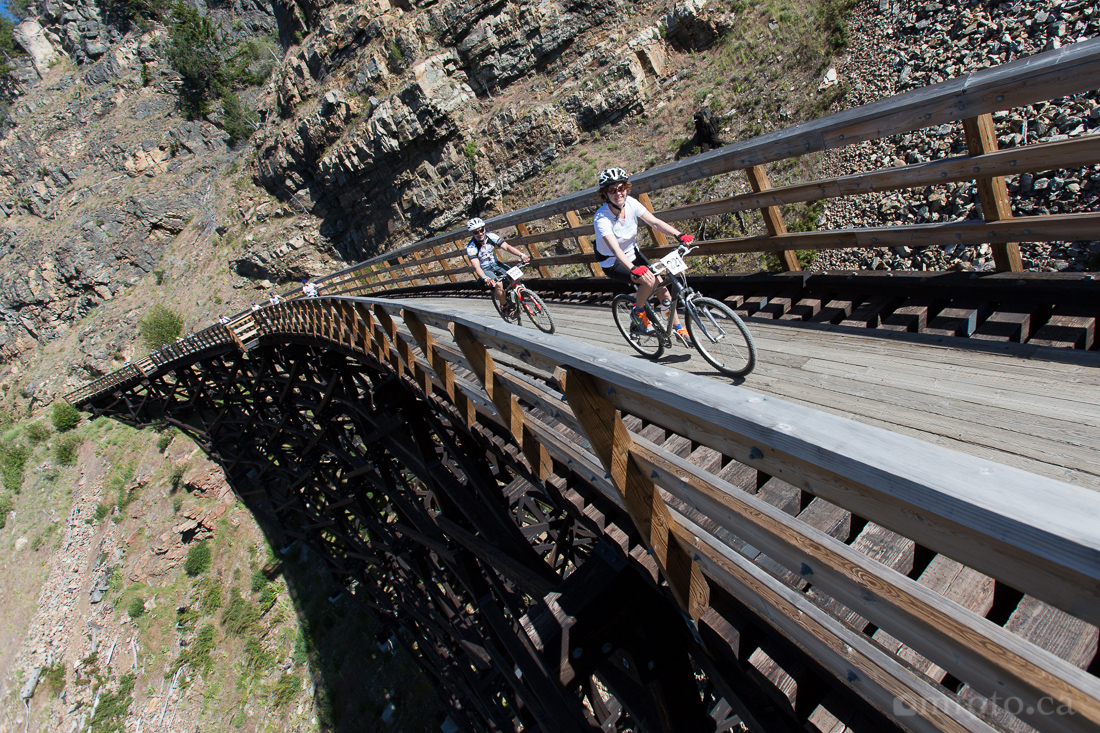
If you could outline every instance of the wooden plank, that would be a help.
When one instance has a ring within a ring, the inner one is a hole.
[[[891,296],[877,296],[863,303],[846,318],[840,321],[839,325],[852,327],[867,328],[876,328],[884,313],[891,311],[898,298]]]
[[[991,305],[986,302],[953,302],[951,306],[943,308],[928,325],[924,332],[931,334],[949,336],[970,337],[977,329],[991,310]]]
[[[983,340],[1022,343],[1028,341],[1031,335],[1031,317],[1034,309],[1026,306],[1014,306],[1007,304],[998,307],[972,334],[972,338]]]
[[[858,301],[848,300],[829,300],[821,309],[819,313],[811,318],[812,322],[819,323],[839,323],[850,316],[852,312],[858,304]]]
[[[897,307],[887,316],[883,318],[879,327],[886,330],[900,331],[917,333],[923,331],[927,327],[930,311],[934,314],[939,310],[934,308],[937,300],[927,297],[908,298],[902,306]]]
[[[1056,307],[1046,324],[1039,328],[1028,343],[1061,348],[1091,349],[1095,343],[1096,323],[1097,316],[1100,315],[1100,305],[1088,306],[1062,305]]]
[[[1002,176],[989,177],[981,176],[975,180],[982,206],[983,218],[987,221],[997,221],[1012,218],[1012,210],[1005,181]],[[979,155],[994,152],[998,149],[996,132],[991,114],[986,113],[976,117],[966,118],[962,121],[968,149],[972,154]],[[1023,268],[1018,242],[1003,242],[992,245],[994,259],[998,271],[1021,272]]]

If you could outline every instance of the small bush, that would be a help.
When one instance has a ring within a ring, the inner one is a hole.
[[[47,440],[51,434],[49,429],[42,421],[37,421],[27,426],[26,432],[27,438],[33,445],[37,445]]]
[[[185,465],[179,465],[174,467],[169,475],[169,481],[172,494],[178,491],[181,485],[186,469]]]
[[[81,419],[81,412],[67,402],[55,402],[52,407],[51,421],[55,429],[59,432],[66,432],[75,428],[79,423]]]
[[[20,492],[22,482],[24,467],[31,454],[30,448],[23,445],[6,445],[0,445],[0,471],[2,475],[4,488],[17,494]]]
[[[242,597],[238,588],[234,587],[230,592],[230,599],[222,616],[221,621],[227,633],[237,636],[246,636],[255,628],[260,616],[258,608]]]
[[[277,681],[273,684],[271,698],[272,702],[276,708],[285,707],[301,690],[301,678],[298,674],[286,672],[279,677]]]
[[[261,640],[255,636],[251,636],[246,640],[245,647],[245,668],[251,671],[258,676],[267,672],[275,663],[274,655],[267,651],[264,647]]]
[[[54,459],[57,464],[67,466],[74,465],[77,459],[82,439],[75,434],[70,433],[59,437],[54,444]]]
[[[111,507],[102,503],[97,503],[93,513],[94,522],[100,522],[111,512]]]
[[[223,606],[223,597],[220,579],[207,575],[200,579],[197,584],[197,588],[199,592],[199,605],[201,610],[207,614],[211,614]]]
[[[274,604],[278,598],[278,592],[275,584],[267,583],[262,589],[260,593],[259,604],[262,613],[266,613]]]
[[[157,302],[152,306],[147,314],[140,320],[138,325],[139,333],[146,347],[153,351],[166,344],[174,342],[182,333],[184,321],[179,313]]]
[[[43,670],[43,681],[51,694],[55,697],[59,695],[65,687],[66,675],[66,668],[63,661],[58,661]]]
[[[199,631],[194,641],[182,650],[179,656],[173,665],[173,671],[182,666],[187,665],[200,674],[208,672],[213,668],[213,662],[212,653],[214,649],[217,636],[217,628],[212,624],[206,624]]]
[[[13,502],[11,496],[5,493],[6,494],[0,494],[0,529],[2,529],[6,526],[6,522],[13,507]]]
[[[133,701],[132,693],[135,683],[135,675],[131,672],[123,676],[120,680],[118,689],[114,692],[103,692],[100,696],[99,703],[90,722],[90,727],[92,731],[107,733],[121,733],[125,730],[124,725],[129,709]]]
[[[251,583],[250,590],[254,593],[259,592],[270,582],[262,569],[257,568],[253,570],[251,578]]]
[[[129,603],[127,607],[127,612],[131,619],[137,619],[145,613],[144,599],[139,596],[134,596]]]
[[[187,555],[184,565],[184,570],[189,576],[194,577],[206,572],[210,568],[212,560],[212,552],[208,543],[204,541],[192,546]]]
[[[120,567],[116,565],[111,570],[108,576],[107,582],[108,584],[108,591],[113,593],[118,591],[122,588],[124,580],[122,572]]]

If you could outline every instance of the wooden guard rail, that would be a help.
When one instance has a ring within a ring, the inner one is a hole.
[[[912,91],[632,175],[633,193],[652,210],[647,194],[734,171],[744,171],[753,192],[656,212],[664,221],[694,222],[718,215],[753,210],[762,212],[768,235],[706,241],[695,256],[758,252],[776,252],[785,269],[799,269],[794,250],[870,247],[992,244],[997,270],[1021,271],[1018,241],[1074,241],[1094,239],[1100,226],[1100,212],[1013,218],[1004,176],[1028,172],[1045,171],[1100,162],[1100,134],[998,151],[992,113],[1100,88],[1100,39],[1092,39]],[[788,234],[779,209],[781,205],[955,182],[975,182],[985,220],[812,232]],[[773,188],[765,166],[793,157],[946,124],[958,123],[970,154]],[[515,227],[507,241],[530,252],[542,277],[549,277],[552,267],[583,264],[593,276],[602,274],[593,256],[591,216],[580,216],[596,204],[594,187],[486,220],[489,228],[503,234]],[[468,233],[463,228],[431,237],[320,279],[325,294],[365,295],[392,289],[474,277],[464,257]],[[538,246],[574,239],[580,254],[548,256]],[[664,253],[663,237],[654,236],[655,255]]]
[[[1041,731],[1095,731],[1100,724],[1100,680],[849,545],[626,429],[625,415],[639,418],[807,492],[1091,624],[1100,626],[1100,494],[762,395],[577,342],[406,300],[327,297],[294,300],[243,316],[230,327],[217,326],[168,348],[155,361],[134,365],[69,396],[74,405],[122,388],[151,369],[186,368],[204,349],[253,343],[236,335],[247,332],[268,343],[305,336],[376,360],[423,390],[452,402],[469,423],[492,420],[507,429],[540,479],[563,467],[626,509],[682,608],[698,624],[720,629],[722,621],[708,604],[711,587],[721,587],[735,596],[871,704],[912,730],[998,731],[948,691],[754,562],[761,553],[863,618],[988,698],[1017,700],[1011,712]],[[716,531],[725,530],[744,543],[735,548]],[[582,448],[570,431],[588,439],[591,449]]]

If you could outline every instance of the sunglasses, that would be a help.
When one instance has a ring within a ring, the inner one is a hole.
[[[608,190],[611,193],[619,193],[627,191],[629,188],[629,184],[625,183],[620,183],[609,187]]]
[[[483,227],[475,230],[474,229],[474,234],[484,234],[485,232],[485,228]]]

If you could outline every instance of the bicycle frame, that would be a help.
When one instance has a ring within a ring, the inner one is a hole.
[[[671,303],[669,311],[664,327],[660,332],[665,347],[672,345],[673,321],[673,314],[678,306],[682,304],[685,309],[685,318],[691,318],[702,327],[703,325],[692,302],[698,293],[687,283],[686,272],[675,275],[667,272],[663,264],[659,261],[649,266],[655,275],[662,278],[658,283],[654,292],[663,287],[668,289]],[[680,245],[678,249],[682,257],[694,249]],[[656,311],[647,302],[646,307],[653,311],[651,315],[656,316]]]

